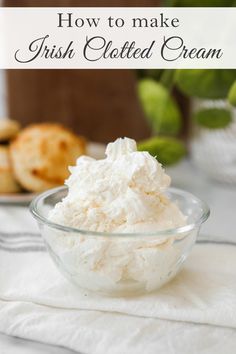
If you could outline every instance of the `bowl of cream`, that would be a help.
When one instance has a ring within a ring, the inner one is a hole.
[[[170,187],[170,178],[166,173],[159,162],[147,152],[137,151],[136,143],[133,139],[123,138],[109,144],[106,149],[106,159],[97,160],[86,156],[79,157],[75,166],[70,168],[71,175],[65,182],[65,186],[50,190],[39,195],[31,203],[30,210],[38,222],[43,237],[50,255],[60,271],[71,281],[82,288],[110,296],[124,296],[142,294],[148,292],[155,291],[174,277],[180,269],[195,242],[202,223],[209,217],[209,209],[205,203],[190,193]]]

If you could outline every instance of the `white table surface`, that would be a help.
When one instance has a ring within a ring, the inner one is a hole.
[[[202,229],[202,234],[210,236],[215,239],[220,240],[229,240],[236,239],[236,185],[224,185],[212,181],[207,178],[188,161],[185,161],[175,167],[168,169],[168,173],[171,174],[173,186],[185,189],[195,194],[206,201],[210,207],[211,211],[211,215],[209,219]],[[0,335],[0,354],[70,354],[76,353],[75,352],[62,348],[45,345],[38,343],[11,337],[1,334]]]

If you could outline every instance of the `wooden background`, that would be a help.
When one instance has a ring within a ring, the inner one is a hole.
[[[9,117],[21,121],[24,125],[32,122],[51,121],[61,122],[71,127],[76,131],[95,141],[106,142],[119,136],[128,136],[139,139],[149,136],[150,132],[146,122],[136,94],[136,72],[132,70],[8,70],[7,76]],[[4,0],[4,6],[121,6],[158,6],[158,0],[92,0]]]

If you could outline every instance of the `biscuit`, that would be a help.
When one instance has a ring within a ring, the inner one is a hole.
[[[9,150],[9,148],[5,146],[0,146],[0,193],[4,194],[5,193],[16,193],[21,191],[20,187],[16,181],[14,177],[13,172],[10,161]]]
[[[6,142],[12,139],[16,136],[20,129],[20,124],[16,121],[8,119],[0,119],[0,142]]]
[[[33,192],[38,192],[57,186],[62,185],[69,174],[68,166],[75,164],[78,157],[85,153],[85,140],[81,137],[77,136],[61,125],[50,123],[43,123],[29,126],[20,132],[17,137],[10,145],[10,151],[11,159],[15,176],[20,185],[27,190]]]

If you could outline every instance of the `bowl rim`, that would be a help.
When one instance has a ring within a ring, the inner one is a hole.
[[[194,199],[194,204],[199,204],[199,208],[201,208],[202,212],[200,216],[196,222],[187,224],[183,226],[179,227],[162,230],[155,231],[151,232],[127,233],[113,233],[93,231],[75,228],[59,224],[49,220],[44,216],[39,213],[38,208],[38,204],[41,200],[46,198],[52,195],[62,191],[68,189],[67,186],[60,186],[46,191],[37,195],[30,204],[29,209],[34,218],[41,224],[45,224],[50,227],[65,232],[76,233],[80,235],[110,237],[127,237],[160,236],[160,237],[167,236],[171,237],[172,236],[188,232],[198,227],[207,220],[210,214],[210,210],[207,204],[202,200],[197,197],[191,193],[181,189],[171,187],[169,188],[163,193],[168,192],[178,194],[188,198]]]

